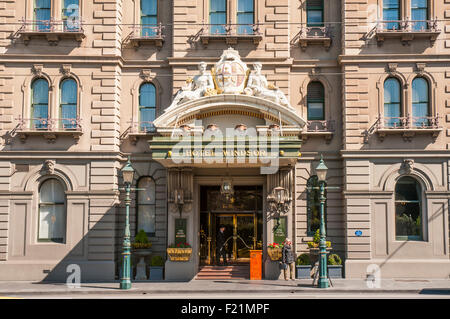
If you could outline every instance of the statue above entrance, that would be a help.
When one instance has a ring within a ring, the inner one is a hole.
[[[258,62],[253,63],[253,73],[241,59],[237,50],[230,48],[223,52],[219,60],[211,70],[211,72],[206,71],[206,62],[200,62],[199,67],[200,74],[186,80],[186,85],[181,88],[176,94],[171,105],[166,111],[186,102],[198,99],[206,96],[236,94],[243,94],[269,100],[275,103],[292,109],[291,105],[283,92],[276,87],[268,83],[266,78],[261,72],[262,64]]]

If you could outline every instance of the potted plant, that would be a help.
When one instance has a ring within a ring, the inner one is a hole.
[[[313,238],[313,241],[309,242],[307,242],[308,247],[310,251],[311,264],[313,265],[317,262],[319,258],[320,248],[319,249],[320,241],[320,231],[318,228]],[[331,249],[331,243],[330,241],[326,241],[326,247],[327,255]]]
[[[328,269],[329,277],[332,278],[342,278],[342,261],[338,254],[332,254],[328,256]]]
[[[272,243],[268,245],[267,252],[269,256],[269,258],[273,261],[277,261],[281,260],[282,256],[282,251],[283,245],[281,244],[276,243]]]
[[[149,256],[152,252],[150,248],[151,248],[152,244],[149,240],[144,230],[141,229],[135,237],[134,241],[131,245],[133,249],[133,254],[140,258],[139,262],[137,263],[135,280],[147,280],[146,269],[145,257]]]
[[[164,258],[160,256],[156,255],[153,255],[151,259],[149,270],[149,279],[159,281],[163,280]]]
[[[170,245],[167,249],[167,253],[170,261],[180,261],[184,262],[189,261],[190,258],[192,254],[192,250],[191,246],[187,243],[177,243],[179,244],[174,244]]]
[[[305,253],[304,253],[299,256],[298,257],[296,261],[296,278],[301,279],[306,279],[310,278],[311,263],[309,255]]]

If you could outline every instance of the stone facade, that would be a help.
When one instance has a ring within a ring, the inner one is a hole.
[[[135,184],[141,176],[152,176],[156,185],[156,233],[152,240],[154,253],[164,256],[167,245],[171,243],[174,213],[170,213],[171,173],[163,162],[153,161],[149,143],[152,135],[133,131],[139,120],[139,86],[149,81],[156,86],[156,115],[161,116],[187,79],[198,74],[198,63],[205,61],[209,71],[219,59],[223,51],[232,46],[249,67],[256,61],[263,63],[262,74],[286,95],[298,116],[307,120],[307,88],[310,81],[321,81],[325,91],[325,120],[334,125],[318,132],[306,125],[299,136],[302,140],[301,155],[293,164],[293,208],[288,221],[288,235],[294,243],[297,254],[308,251],[307,244],[312,238],[307,232],[307,180],[313,174],[321,153],[329,169],[328,186],[340,187],[327,192],[327,234],[334,250],[345,259],[345,276],[349,278],[366,278],[368,264],[378,264],[384,277],[431,277],[448,278],[450,271],[449,251],[450,151],[450,77],[448,53],[450,49],[450,0],[430,1],[429,18],[437,20],[437,32],[419,32],[414,36],[401,32],[386,35],[377,25],[382,9],[382,0],[324,0],[324,20],[327,33],[317,38],[305,36],[306,16],[306,0],[255,0],[254,12],[257,34],[246,38],[232,35],[218,39],[208,33],[209,0],[158,0],[158,22],[163,26],[161,39],[152,40],[139,38],[140,0],[103,0],[81,1],[82,32],[48,36],[53,32],[33,33],[20,19],[33,20],[33,0],[0,1],[0,280],[66,279],[66,265],[74,263],[81,265],[83,280],[111,280],[118,276],[125,215],[123,196],[118,190],[122,185],[120,170],[129,154],[136,170]],[[388,131],[379,126],[384,101],[383,82],[391,75],[401,82],[404,117],[411,113],[412,80],[419,74],[430,82],[431,116],[440,120],[434,129]],[[49,118],[59,118],[60,85],[63,79],[74,78],[78,86],[77,131],[28,130],[31,106],[31,84],[35,78],[45,78],[49,84]],[[423,185],[426,216],[426,237],[424,241],[395,241],[394,182],[402,175],[414,176]],[[52,176],[61,181],[66,191],[67,225],[66,241],[62,244],[37,242],[38,189],[41,182]],[[212,185],[226,174],[224,166],[187,167],[193,198],[190,240],[197,249],[198,214],[196,201],[200,185]],[[227,23],[233,28],[236,23],[237,0],[227,1]],[[261,125],[260,119],[236,115],[227,119],[234,125],[244,122],[251,126]],[[276,183],[256,173],[250,184],[263,183],[265,196]],[[52,1],[52,18],[61,20],[61,1]],[[131,214],[132,237],[136,226],[135,198],[133,194]],[[410,1],[402,0],[402,17],[409,17]],[[204,123],[220,123],[223,117],[213,115],[203,119]],[[270,263],[266,263],[266,278],[277,276]],[[406,174],[402,170],[405,159],[415,164]],[[194,276],[199,262],[193,257],[190,276]],[[273,241],[270,232],[265,232],[264,244]],[[54,161],[52,170],[44,169],[46,160]],[[242,175],[238,165],[231,168],[231,174]]]

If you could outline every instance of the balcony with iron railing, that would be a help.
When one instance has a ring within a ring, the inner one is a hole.
[[[250,41],[257,45],[259,44],[262,39],[262,34],[260,31],[258,24],[205,24],[197,34],[195,37],[198,37],[203,45],[208,45],[210,41],[223,41],[229,45],[234,45],[241,41]]]
[[[335,132],[335,120],[312,120],[307,122],[305,127],[301,133],[303,143],[306,143],[307,139],[313,137],[323,137],[328,145],[330,143],[333,136]]]
[[[305,24],[301,24],[299,33],[292,39],[291,44],[298,44],[304,52],[309,45],[322,45],[328,51],[331,46],[332,40],[332,26],[325,24],[314,26],[309,25]]]
[[[432,117],[414,117],[410,116],[404,117],[387,117],[379,116],[375,125],[375,130],[382,142],[387,135],[400,134],[405,140],[409,140],[417,134],[431,134],[432,138],[435,140],[439,134],[443,129],[439,122],[439,115]]]
[[[400,38],[404,45],[408,44],[416,38],[428,38],[432,46],[441,32],[438,28],[437,19],[433,20],[410,20],[406,19],[406,20],[378,21],[375,28],[376,38],[379,46],[383,43],[386,38]]]
[[[54,143],[58,135],[59,136],[72,136],[77,143],[82,133],[81,120],[78,118],[25,118],[19,117],[17,120],[17,125],[15,130],[22,142],[25,142],[28,136],[43,136],[50,143]]]
[[[85,32],[83,28],[81,18],[76,19],[71,19],[57,20],[53,19],[47,20],[26,20],[24,19],[20,20],[21,26],[16,33],[17,38],[21,36],[26,46],[33,38],[46,38],[50,45],[57,45],[61,39],[73,39],[80,43],[85,37]]]
[[[165,27],[160,23],[157,25],[138,24],[131,26],[132,31],[128,38],[129,41],[135,49],[139,48],[143,44],[151,44],[155,45],[159,49],[161,49],[163,45],[165,37],[163,31]]]
[[[138,139],[141,137],[151,136],[156,134],[156,128],[153,123],[153,121],[140,121],[138,122],[131,122],[131,124],[127,131],[127,136],[129,137],[132,144],[136,144]]]

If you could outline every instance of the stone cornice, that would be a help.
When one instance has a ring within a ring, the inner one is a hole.
[[[449,158],[450,150],[413,150],[404,149],[396,151],[392,150],[342,150],[340,151],[342,158],[403,158],[406,156],[420,158],[428,158],[432,157],[434,158],[438,157],[443,158]]]
[[[174,65],[178,66],[189,65],[198,65],[198,63],[202,61],[206,62],[210,64],[214,64],[218,61],[218,57],[170,57],[166,60],[168,60],[168,64],[172,66]],[[244,57],[241,60],[248,63],[257,61],[262,63],[265,65],[278,65],[289,66],[293,64],[293,58],[274,58],[254,57],[250,58]]]
[[[381,54],[369,54],[365,55],[361,54],[359,55],[339,55],[337,60],[339,64],[346,64],[369,63],[388,63],[393,61],[398,62],[408,63],[425,62],[450,62],[450,55],[446,54]]]

